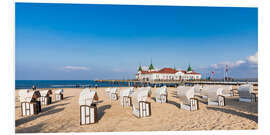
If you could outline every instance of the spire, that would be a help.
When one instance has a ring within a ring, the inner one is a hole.
[[[190,65],[190,63],[187,70],[188,72],[192,71],[192,69]]]
[[[152,65],[152,60],[151,58],[151,63],[149,67],[149,70],[153,70],[154,68],[153,63]]]
[[[142,69],[141,64],[138,69],[138,71],[142,71]]]

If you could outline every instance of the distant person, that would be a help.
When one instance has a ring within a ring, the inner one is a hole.
[[[96,90],[98,86],[96,83],[95,86]]]
[[[33,90],[36,90],[36,86],[34,84],[32,87]]]

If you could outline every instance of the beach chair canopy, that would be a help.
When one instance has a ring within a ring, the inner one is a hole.
[[[81,105],[87,105],[92,106],[90,105],[94,102],[92,101],[98,100],[97,92],[95,91],[93,91],[89,89],[83,89],[81,93],[80,92],[79,103]]]
[[[185,104],[190,104],[190,98],[194,98],[194,94],[195,92],[194,91],[194,87],[181,87],[177,88],[178,92],[178,96],[181,102],[183,102]]]
[[[208,98],[211,99],[217,99],[218,96],[223,94],[223,88],[220,86],[215,86],[213,87],[209,87],[208,90]]]
[[[157,88],[155,92],[156,96],[159,96],[163,94],[163,95],[167,95],[167,88],[165,87],[160,87],[162,88]]]
[[[38,98],[39,96],[40,98],[40,93],[41,92],[37,91],[23,90],[21,91],[20,92],[20,102],[31,102],[33,100]]]
[[[106,88],[105,91],[109,93],[110,93],[111,89],[112,88]]]
[[[208,91],[211,87],[212,88],[214,87],[210,85],[206,85],[204,86],[203,86],[200,92],[200,95],[203,96],[208,96]]]
[[[55,94],[61,94],[65,91],[62,89],[57,89],[59,90],[55,90]]]
[[[131,96],[132,92],[133,94],[133,89],[135,88],[132,87],[128,87],[130,88],[126,88],[120,91],[120,97],[129,96],[127,97]]]
[[[202,88],[202,86],[198,84],[196,85],[194,85],[194,89],[195,93],[200,93]]]
[[[110,93],[117,93],[118,88],[114,88],[116,87],[110,89]]]
[[[238,89],[239,96],[245,98],[250,98],[250,93],[254,92],[253,91],[253,85],[251,84],[243,84],[245,85],[240,85]]]
[[[50,90],[43,90],[39,91],[41,96],[42,97],[46,97],[52,94],[52,91]]]
[[[138,90],[133,93],[132,98],[132,102],[137,110],[139,107],[139,102],[142,101],[146,101],[148,96],[149,98],[151,94],[151,89],[148,87],[144,88],[143,86],[143,88],[139,88]]]
[[[230,94],[231,90],[232,92],[233,86],[231,85],[224,85],[220,86],[223,88],[223,94]]]

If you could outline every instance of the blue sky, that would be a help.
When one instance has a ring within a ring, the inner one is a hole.
[[[139,64],[147,66],[152,58],[153,63],[156,68],[171,67],[175,66],[179,69],[186,69],[190,63],[194,70],[203,74],[204,76],[211,71],[215,71],[215,77],[222,77],[225,64],[229,65],[229,75],[236,78],[257,77],[258,72],[257,68],[258,34],[258,8],[202,7],[158,6],[91,5],[89,4],[52,4],[16,3],[15,12],[15,36],[16,80],[34,79],[55,80],[62,79],[66,80],[79,79],[113,79],[134,78]]]

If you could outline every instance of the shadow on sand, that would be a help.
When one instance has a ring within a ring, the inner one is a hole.
[[[97,115],[98,122],[100,120],[102,120],[100,119],[104,116],[105,112],[106,109],[110,109],[111,107],[111,105],[104,105],[102,106],[97,108],[98,117]]]
[[[29,127],[18,129],[15,130],[15,133],[39,133],[44,126],[47,124],[44,123],[39,123],[41,124],[37,124]]]
[[[15,125],[16,127],[20,125],[31,121],[43,116],[51,115],[52,114],[57,113],[64,110],[64,107],[55,109],[53,109],[59,106],[64,106],[70,103],[66,103],[64,104],[60,104],[51,106],[44,108],[42,108],[41,113],[37,114],[38,115],[28,116],[24,117],[15,121]]]
[[[207,107],[207,109],[218,111],[231,114],[234,115],[235,115],[245,118],[249,119],[256,122],[257,124],[258,122],[258,116],[255,116],[253,115],[240,112],[237,112],[237,111],[225,108],[221,108],[211,107]]]
[[[174,105],[178,108],[180,108],[180,104],[174,101],[168,100],[167,99],[167,103],[170,104]]]

